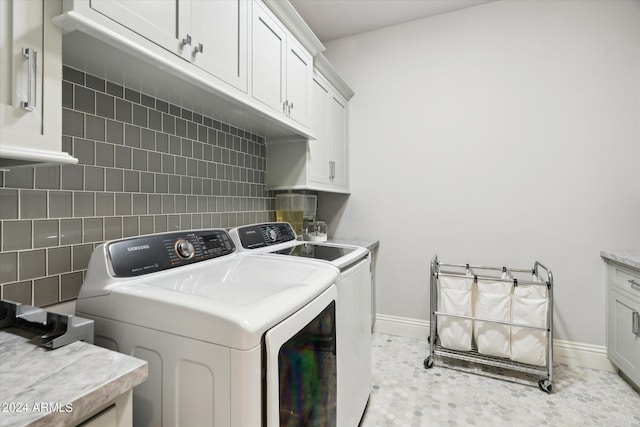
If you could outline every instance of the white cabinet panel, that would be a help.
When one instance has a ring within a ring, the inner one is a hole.
[[[611,263],[608,267],[607,318],[607,353],[610,360],[633,382],[640,387],[640,273]]]
[[[310,89],[312,80],[313,64],[312,57],[300,46],[293,40],[289,38],[287,46],[287,52],[286,65],[287,69],[286,78],[286,98],[288,103],[287,110],[287,114],[293,119],[302,124],[308,125],[309,121],[309,109]]]
[[[330,163],[330,148],[328,142],[328,130],[327,125],[329,118],[329,105],[328,101],[330,97],[328,84],[320,79],[314,78],[312,83],[311,100],[311,128],[313,133],[317,139],[308,141],[308,155],[309,169],[308,176],[310,181],[321,184],[329,184],[331,168]]]
[[[331,96],[330,105],[330,139],[328,142],[331,146],[331,153],[332,169],[330,177],[331,183],[335,186],[346,189],[348,184],[347,146],[346,141],[347,124],[346,109],[346,102],[335,93]]]
[[[215,1],[195,1],[191,3],[191,14],[190,31],[193,37],[192,60],[196,65],[215,76],[243,91],[247,92],[247,73],[248,41],[247,37],[248,19],[248,2],[244,0],[217,0]],[[201,47],[202,51],[195,51]]]
[[[62,151],[61,134],[61,85],[62,75],[61,52],[61,34],[50,22],[51,18],[60,13],[61,7],[59,2],[38,0],[37,1],[3,0],[0,4],[0,42],[2,46],[0,62],[0,165],[5,167],[43,162],[74,163],[78,161]]]
[[[181,38],[186,37],[185,28],[180,28],[181,25],[189,24],[183,20],[190,11],[190,5],[183,0],[91,0],[90,4],[91,8],[166,49],[176,53],[183,52]],[[183,54],[188,55],[188,48]]]
[[[252,93],[253,97],[275,110],[285,112],[285,69],[286,35],[284,31],[269,14],[255,4],[254,5],[252,57]]]
[[[287,30],[280,26],[279,22],[265,7],[261,2],[254,2],[252,50],[252,96],[277,112],[305,126],[309,126],[310,94],[313,69],[313,58]]]

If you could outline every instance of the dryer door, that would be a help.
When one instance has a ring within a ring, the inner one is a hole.
[[[266,393],[266,415],[268,427],[308,425],[336,427],[337,377],[335,303],[337,292],[333,284],[329,289],[291,316],[268,331],[265,335],[266,359],[266,383],[263,389]]]

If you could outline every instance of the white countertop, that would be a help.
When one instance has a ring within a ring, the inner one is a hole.
[[[52,350],[34,344],[29,341],[37,334],[25,330],[9,327],[0,330],[0,412],[0,427],[73,425],[98,408],[108,403],[147,379],[148,373],[147,362],[80,341]],[[58,409],[51,412],[43,409],[44,405],[60,404]]]
[[[375,250],[379,245],[379,240],[367,240],[351,239],[329,238],[326,243],[342,244],[355,246],[364,247],[371,251]]]
[[[600,254],[603,258],[617,262],[632,268],[639,269],[640,271],[640,249],[633,250],[629,250],[601,251]]]

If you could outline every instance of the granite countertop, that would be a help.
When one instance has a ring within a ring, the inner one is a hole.
[[[626,250],[604,251],[600,252],[601,257],[617,262],[632,268],[640,269],[640,249],[635,250]]]
[[[351,239],[329,238],[327,241],[327,243],[343,244],[348,245],[364,247],[371,251],[379,247],[379,240],[367,240]]]
[[[9,327],[0,330],[0,426],[59,426],[73,424],[97,409],[146,380],[148,375],[147,362],[119,353],[80,341],[52,350],[36,345],[29,341],[37,334],[25,330]],[[53,412],[43,411],[43,404],[53,406],[59,403],[59,409]]]

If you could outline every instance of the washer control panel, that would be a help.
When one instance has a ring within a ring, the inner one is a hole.
[[[239,238],[243,248],[248,249],[255,249],[289,241],[296,239],[296,235],[289,223],[269,223],[252,225],[238,228],[237,230]]]
[[[133,277],[190,264],[231,254],[235,251],[235,246],[226,231],[215,229],[166,233],[137,237],[108,243],[108,251],[114,276],[119,277]]]

